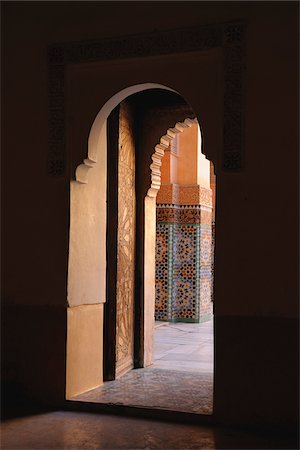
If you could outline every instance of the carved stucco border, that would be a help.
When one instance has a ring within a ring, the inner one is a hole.
[[[75,64],[85,63],[122,58],[134,58],[205,50],[219,47],[223,48],[224,86],[224,101],[222,169],[229,171],[238,171],[242,168],[244,157],[244,105],[245,95],[244,91],[245,75],[245,22],[238,21],[230,23],[136,35],[98,41],[89,41],[70,43],[50,46],[48,50],[49,110],[49,146],[47,162],[47,175],[54,177],[66,176],[66,136],[65,113],[65,66],[70,63]]]
[[[150,165],[151,173],[151,185],[146,194],[150,197],[156,197],[161,185],[161,171],[162,159],[166,150],[170,147],[173,140],[177,134],[184,131],[184,129],[191,127],[193,124],[198,123],[197,119],[193,118],[193,119],[188,118],[181,122],[177,122],[174,127],[167,130],[166,134],[161,137],[159,144],[155,145],[155,150],[152,156],[152,164]]]

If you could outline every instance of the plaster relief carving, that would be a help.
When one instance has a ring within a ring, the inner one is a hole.
[[[244,90],[245,54],[245,28],[244,24],[238,23],[225,25],[223,31],[223,54],[224,76],[224,101],[223,138],[223,148],[222,169],[228,171],[236,171],[240,170],[243,164],[244,128],[244,120],[245,108],[244,103],[245,99]]]
[[[162,185],[158,193],[157,198],[158,203],[182,205],[199,205],[199,204],[211,207],[212,205],[212,194],[211,189],[204,188],[199,185],[180,185],[173,183],[172,184]]]
[[[88,41],[49,46],[48,59],[49,69],[48,73],[49,89],[49,144],[47,166],[47,174],[52,177],[58,177],[65,176],[67,162],[65,144],[66,140],[65,133],[65,66],[69,64],[76,64],[110,60],[116,60],[120,58],[133,58],[189,52],[217,48],[223,48],[224,96],[223,141],[222,166],[223,170],[232,171],[241,170],[243,163],[244,129],[244,103],[245,41],[246,37],[245,23],[239,21],[231,23],[207,25],[193,28],[173,30],[107,39],[99,41]]]

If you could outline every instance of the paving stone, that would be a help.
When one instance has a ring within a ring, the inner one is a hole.
[[[73,400],[107,404],[106,403],[131,406],[154,408],[185,412],[189,412],[201,414],[212,414],[213,378],[211,373],[204,373],[198,374],[191,372],[150,368],[133,370],[116,380],[104,383],[104,385],[88,392],[74,397]]]
[[[156,325],[155,332],[154,363],[150,368],[133,370],[116,380],[104,383],[104,385],[74,398],[79,401],[88,401],[96,403],[106,403],[141,407],[162,409],[200,414],[212,414],[213,400],[213,331],[212,322],[208,324],[189,324],[185,323]]]

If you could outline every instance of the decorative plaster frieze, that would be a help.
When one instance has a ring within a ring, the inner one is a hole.
[[[241,169],[243,164],[245,93],[245,40],[246,36],[245,23],[240,21],[231,23],[215,24],[183,29],[171,30],[99,40],[50,45],[48,49],[49,117],[49,146],[47,164],[47,174],[52,177],[58,177],[65,176],[67,160],[66,156],[65,93],[65,69],[66,65],[131,58],[145,57],[206,50],[216,48],[223,48],[224,98],[223,141],[222,166],[223,170],[232,171],[237,171]]]
[[[192,224],[211,225],[211,215],[212,209],[207,207],[203,207],[199,205],[184,207],[186,206],[168,205],[157,205],[156,212],[157,223],[169,223],[188,224]]]
[[[160,189],[157,196],[157,203],[173,203],[179,205],[205,205],[211,207],[212,205],[212,193],[211,189],[204,188],[199,185],[189,185],[167,184],[163,184]]]

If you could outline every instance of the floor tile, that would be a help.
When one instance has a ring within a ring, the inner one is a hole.
[[[146,369],[139,369],[133,370],[114,381],[106,382],[100,387],[75,397],[73,400],[107,404],[106,403],[130,406],[162,409],[200,414],[212,414],[213,398],[213,330],[212,322],[208,324],[166,323],[162,324],[156,323],[155,327],[154,352],[154,364]]]

